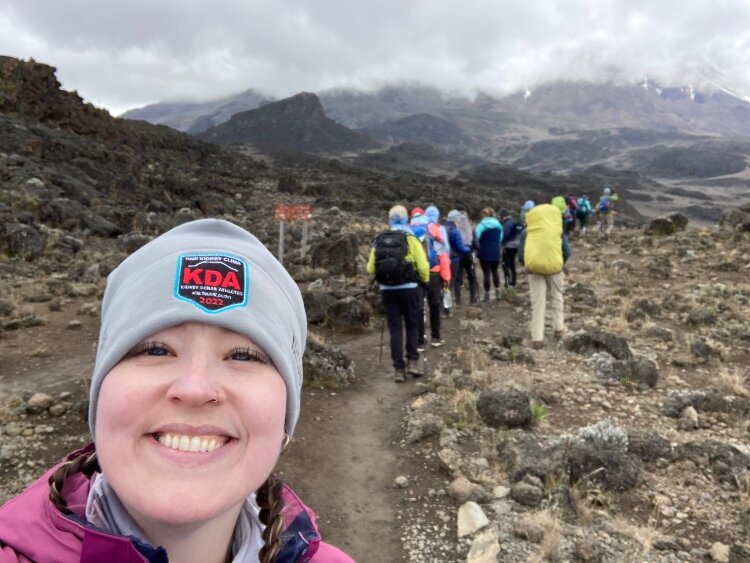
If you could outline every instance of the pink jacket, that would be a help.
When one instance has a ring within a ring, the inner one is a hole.
[[[85,506],[90,484],[89,478],[80,473],[66,480],[63,493],[74,516],[63,515],[49,500],[48,478],[56,468],[52,468],[19,495],[0,508],[0,563],[92,563],[106,561],[112,563],[153,563],[165,561],[164,550],[157,550],[144,543],[138,546],[129,537],[113,535],[92,526],[85,521]],[[275,561],[279,563],[303,562],[322,563],[353,563],[352,559],[336,548],[321,541],[315,514],[285,485],[282,494],[285,506],[283,514],[285,543]]]

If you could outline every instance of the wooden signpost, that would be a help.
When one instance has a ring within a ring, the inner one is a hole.
[[[312,205],[290,205],[282,204],[276,206],[275,211],[274,218],[279,221],[279,242],[278,259],[283,265],[284,247],[284,221],[304,221],[303,228],[301,257],[304,261],[306,251],[308,232],[308,224],[309,220],[312,216]]]

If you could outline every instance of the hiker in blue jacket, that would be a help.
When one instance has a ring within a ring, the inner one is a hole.
[[[446,220],[443,224],[447,232],[450,249],[451,275],[452,287],[455,303],[461,305],[461,285],[462,279],[459,278],[459,272],[462,268],[461,262],[466,256],[471,262],[471,240],[464,242],[459,225],[462,219],[461,213],[454,209],[449,212]],[[472,277],[474,288],[470,287],[470,294],[475,300],[477,291],[476,284],[476,277],[472,275],[469,277],[471,286]],[[473,267],[470,272],[473,274]]]
[[[501,209],[499,214],[501,223],[503,227],[503,232],[501,246],[501,253],[505,287],[516,287],[517,278],[516,271],[516,257],[519,248],[518,225],[512,217],[507,209]]]
[[[496,299],[500,300],[501,294],[498,268],[500,262],[501,244],[503,233],[502,226],[495,216],[494,210],[486,207],[482,212],[482,219],[475,229],[475,234],[478,247],[477,255],[482,266],[484,293],[483,302],[487,304],[490,300],[490,277],[495,289]]]

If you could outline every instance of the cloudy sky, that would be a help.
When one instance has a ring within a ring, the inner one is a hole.
[[[233,94],[249,88],[278,97],[336,87],[372,88],[392,82],[422,83],[471,94],[481,91],[503,94],[559,79],[636,80],[649,76],[671,85],[715,83],[750,98],[750,0],[0,0],[0,54],[33,59],[56,66],[64,88],[77,90],[86,99],[115,113],[159,100],[207,100]]]

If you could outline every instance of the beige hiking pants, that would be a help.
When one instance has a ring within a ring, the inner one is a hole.
[[[533,341],[544,341],[544,336],[546,302],[547,292],[549,291],[551,313],[553,330],[561,332],[564,328],[563,295],[564,274],[561,272],[554,275],[547,276],[528,273],[532,314],[530,326],[531,337]]]

